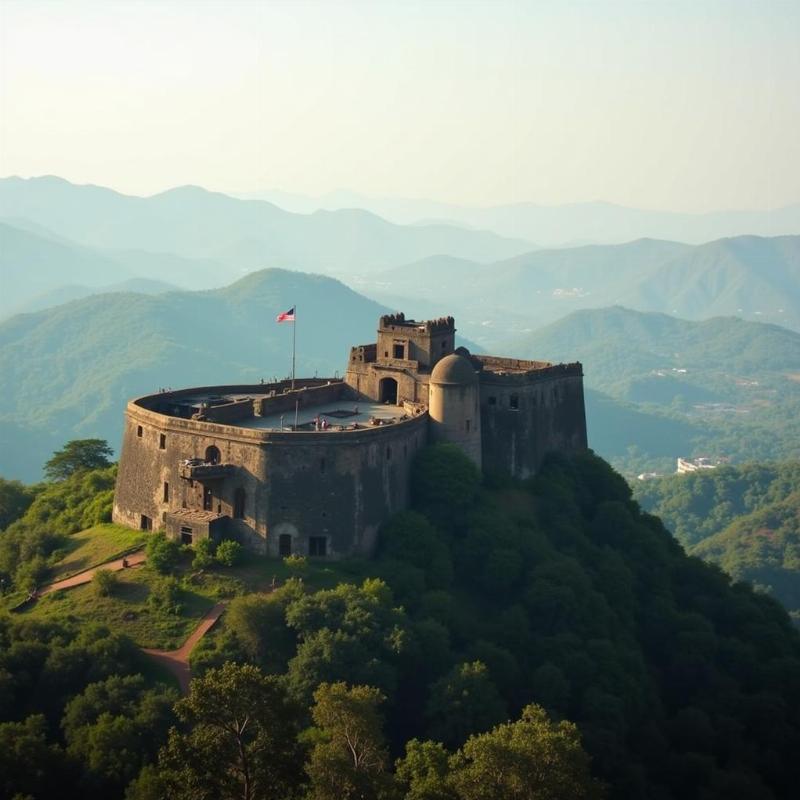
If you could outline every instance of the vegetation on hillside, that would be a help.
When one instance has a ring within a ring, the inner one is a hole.
[[[800,462],[755,463],[636,483],[634,490],[635,497],[644,507],[660,516],[692,554],[718,564],[736,580],[746,580],[760,590],[770,593],[784,605],[796,621],[800,622]]]
[[[145,681],[101,686],[115,673],[123,683],[142,669],[130,641],[89,624],[25,615],[2,618],[0,657],[0,698],[6,698],[0,736],[6,757],[17,759],[4,774],[5,792],[47,796],[48,781],[58,781],[60,797],[86,796],[87,786],[106,797],[121,797],[122,785],[143,767],[128,789],[128,799],[209,797],[401,798],[405,800],[596,797],[698,800],[717,797],[763,800],[792,797],[798,780],[795,752],[800,744],[800,638],[780,605],[685,553],[657,518],[641,512],[624,480],[593,454],[553,458],[527,483],[487,486],[456,448],[440,444],[418,456],[414,507],[386,523],[377,559],[360,567],[363,577],[324,588],[315,585],[313,564],[272,593],[237,593],[217,630],[195,650],[193,693],[166,714],[164,691]],[[113,754],[128,746],[138,754],[126,771],[114,772]],[[149,568],[136,571],[153,583],[177,580]],[[70,712],[72,698],[83,696],[88,712]],[[244,727],[242,702],[254,714]],[[85,648],[96,654],[87,671]]]

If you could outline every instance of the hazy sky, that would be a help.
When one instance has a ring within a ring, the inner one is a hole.
[[[800,202],[800,0],[748,0],[632,2],[372,0],[180,2],[48,2],[0,0],[0,175],[57,174],[74,181],[97,183],[143,195],[187,182],[240,193],[273,187],[312,195],[344,187],[371,194],[418,197],[482,206],[527,200],[547,204],[601,199],[633,206],[680,210],[773,207]]]

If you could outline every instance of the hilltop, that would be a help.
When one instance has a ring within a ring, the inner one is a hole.
[[[545,720],[573,720],[583,770],[606,784],[609,800],[699,800],[718,796],[766,800],[792,797],[798,777],[793,754],[800,743],[800,699],[795,678],[800,667],[800,638],[777,603],[683,552],[657,518],[641,513],[622,478],[592,454],[550,458],[536,477],[522,484],[481,485],[478,474],[456,447],[440,446],[419,453],[412,511],[401,512],[382,527],[376,560],[356,562],[284,564],[252,555],[237,566],[223,567],[198,546],[188,553],[149,533],[148,565],[112,579],[46,595],[21,615],[0,616],[0,670],[16,691],[0,695],[0,740],[25,743],[19,751],[0,751],[0,774],[8,791],[49,796],[44,788],[58,782],[60,796],[77,799],[89,784],[103,797],[118,798],[147,763],[133,798],[151,797],[158,780],[177,781],[175,751],[158,752],[175,720],[160,674],[137,647],[177,645],[218,597],[228,599],[228,611],[191,656],[192,673],[213,683],[223,662],[246,664],[274,677],[299,717],[279,743],[285,749],[306,726],[323,682],[374,687],[387,701],[374,705],[369,733],[380,745],[383,780],[407,800],[417,800],[413,786],[460,786],[457,751],[480,735],[493,759],[516,753],[494,725],[518,720],[532,702]],[[107,554],[124,545],[123,531],[103,527],[114,467],[40,488],[32,506],[0,536],[0,570],[24,584],[38,568],[62,569],[108,532]],[[214,758],[186,761],[183,769],[222,775],[233,767],[220,731],[214,738]],[[562,748],[546,759],[547,768],[530,771],[511,757],[502,773],[509,782],[518,773],[544,781],[561,767]],[[268,745],[267,761],[298,765],[307,761],[320,739],[304,736],[291,757]],[[517,747],[535,747],[544,732],[517,728]],[[117,756],[122,735],[139,745],[121,765]],[[238,695],[233,685],[227,702],[211,706],[215,715],[226,714]],[[260,590],[278,572],[283,586],[271,594]],[[457,790],[453,800],[475,800],[482,795]],[[283,582],[289,568],[305,578]],[[73,534],[82,520],[96,528]],[[248,712],[258,707],[250,693]]]

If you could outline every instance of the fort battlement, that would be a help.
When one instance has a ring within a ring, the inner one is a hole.
[[[506,383],[510,385],[530,383],[536,381],[567,377],[583,377],[582,364],[576,362],[568,364],[553,364],[552,362],[524,360],[482,355],[472,355],[471,359],[480,373],[480,382]]]
[[[432,320],[420,321],[416,321],[412,319],[407,320],[402,312],[399,312],[394,314],[384,315],[380,318],[379,325],[379,332],[384,331],[390,331],[403,328],[408,329],[414,329],[428,333],[455,331],[455,322],[454,317],[450,316],[437,318]]]

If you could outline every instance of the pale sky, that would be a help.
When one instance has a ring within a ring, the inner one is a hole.
[[[0,175],[56,174],[75,182],[103,184],[131,194],[149,194],[189,182],[224,191],[249,192],[274,188],[315,195],[343,187],[373,195],[418,197],[474,206],[529,201],[548,204],[603,200],[631,206],[684,211],[775,207],[800,202],[800,0],[691,0],[571,2],[567,0],[426,0],[226,1],[51,2],[0,0]]]

